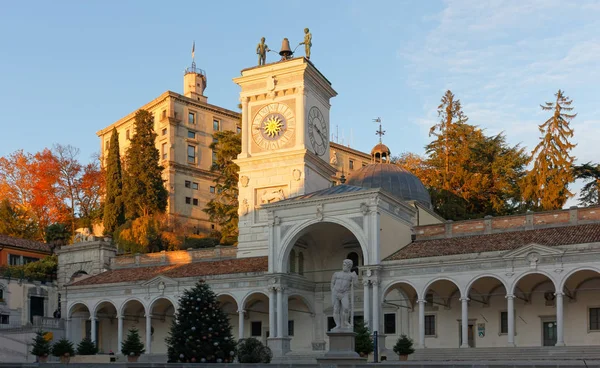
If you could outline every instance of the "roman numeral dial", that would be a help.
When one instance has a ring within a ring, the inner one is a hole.
[[[318,156],[322,156],[326,152],[328,139],[328,127],[325,118],[319,109],[314,105],[310,110],[308,116],[308,133],[311,144],[315,152]]]
[[[253,118],[252,123],[252,136],[255,143],[261,148],[265,150],[271,150],[283,148],[288,144],[295,134],[295,117],[293,111],[286,104],[280,103],[271,103],[262,107]]]

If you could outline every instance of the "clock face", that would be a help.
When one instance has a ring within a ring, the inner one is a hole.
[[[325,153],[327,146],[328,135],[327,124],[323,115],[317,107],[313,106],[310,110],[308,116],[308,133],[312,146],[314,150],[317,155],[321,156]]]
[[[278,149],[284,147],[294,135],[295,119],[293,112],[287,105],[280,103],[271,103],[261,108],[255,116],[252,122],[252,137],[257,145],[266,150]]]

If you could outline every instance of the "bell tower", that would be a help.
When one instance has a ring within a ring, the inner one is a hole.
[[[242,109],[242,149],[236,161],[240,168],[239,177],[239,232],[238,257],[263,256],[268,254],[268,224],[266,212],[262,206],[284,199],[328,188],[336,170],[329,165],[330,99],[337,95],[330,83],[309,60],[303,57],[293,58],[282,54],[281,61],[242,70],[241,75],[233,81],[241,87],[240,98]]]

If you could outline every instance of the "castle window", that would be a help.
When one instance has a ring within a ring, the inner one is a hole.
[[[289,270],[291,273],[295,273],[296,271],[296,255],[295,250],[291,250],[290,254],[289,263]]]
[[[218,119],[214,119],[213,122],[213,130],[216,131],[220,131],[220,121]]]
[[[193,198],[193,204],[194,206],[198,206],[198,199],[197,198]]]
[[[298,259],[298,272],[300,275],[304,275],[304,257],[303,252],[299,252]]]
[[[166,110],[162,110],[162,117],[163,119],[166,118]]]
[[[589,308],[589,330],[592,331],[596,331],[600,330],[600,308]]]
[[[396,334],[396,314],[394,313],[387,313],[385,314],[384,315],[384,333],[387,334]]]
[[[198,190],[199,186],[199,184],[195,182],[193,182],[192,185],[192,189],[197,190]]]
[[[252,321],[251,324],[251,336],[255,337],[259,336],[258,337],[262,335],[262,322],[260,321]]]
[[[288,336],[294,336],[294,321],[292,320],[288,320]]]
[[[195,113],[193,112],[189,112],[188,115],[188,123],[191,124],[195,124],[196,120],[195,119]]]
[[[2,314],[1,316],[0,314],[0,324],[4,325],[8,325],[9,323],[9,318],[10,316],[6,314]]]
[[[20,265],[21,263],[21,256],[17,255],[9,254],[9,265]]]
[[[216,151],[213,150],[212,153],[212,162],[213,164],[217,162],[217,155]]]
[[[236,133],[239,134],[241,133],[241,129],[238,125],[238,127],[236,127]]]
[[[187,204],[191,204],[191,197],[185,197],[185,203]]]
[[[188,138],[195,139],[196,139],[196,133],[193,131],[188,130]]]
[[[129,140],[130,138],[130,131],[128,128],[126,131],[126,139]]]
[[[425,336],[435,336],[436,334],[436,316],[434,315],[426,315],[425,318]]]
[[[187,181],[186,179],[185,184],[185,186],[186,188],[190,188],[191,186],[191,181]]]
[[[163,129],[162,130],[162,134],[164,137],[167,133],[167,129],[165,128]]]
[[[105,150],[109,150],[110,145],[109,142],[110,144],[109,140],[106,140],[105,143]]]
[[[349,169],[352,170],[354,169],[354,161],[350,159],[349,162]]]
[[[0,302],[4,302],[4,290],[0,288]]]
[[[210,186],[209,190],[211,191],[209,192],[214,194],[215,192],[215,187],[214,186]]]
[[[162,159],[167,159],[167,145],[166,143],[162,143],[161,147]]]
[[[503,334],[507,334],[508,332],[508,313],[506,312],[500,312],[500,333]]]

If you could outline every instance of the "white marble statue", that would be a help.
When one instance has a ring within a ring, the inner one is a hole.
[[[351,271],[354,262],[348,258],[343,261],[343,266],[342,270],[334,273],[331,280],[331,290],[333,309],[333,316],[336,326],[331,331],[352,331],[352,325],[350,322],[350,316],[353,307],[352,302],[352,297],[354,285],[358,283],[358,278],[357,274]]]

